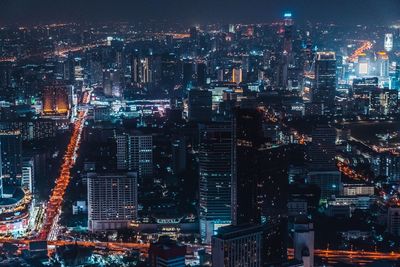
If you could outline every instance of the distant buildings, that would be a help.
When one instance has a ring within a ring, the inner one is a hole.
[[[107,174],[89,173],[87,186],[88,192],[88,227],[90,231],[94,231],[115,230],[129,227],[131,223],[137,219],[138,206],[137,193],[137,174],[133,172],[123,173],[124,174],[111,173]]]

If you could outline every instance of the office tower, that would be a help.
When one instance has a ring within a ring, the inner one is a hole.
[[[34,172],[35,174],[34,165],[34,158],[32,157],[24,157],[22,160],[22,178],[21,182],[22,186],[26,188],[32,193],[34,193]]]
[[[233,150],[232,127],[231,123],[211,123],[209,124],[201,124],[199,127],[199,172],[200,218],[200,232],[203,243],[211,243],[211,237],[220,226],[232,224],[232,203],[231,188],[233,173]]]
[[[94,173],[88,173],[87,177],[88,179],[87,185],[88,193],[88,229],[93,232],[95,231],[114,230],[129,227],[131,223],[137,219],[137,213],[138,209],[137,204],[137,174],[134,172],[122,173],[124,174],[110,173],[106,174]]]
[[[392,51],[394,46],[393,43],[394,37],[392,33],[387,33],[386,35],[385,33],[384,44],[384,48],[386,52],[390,52]]]
[[[132,56],[131,69],[131,78],[133,83],[138,84],[145,84],[149,83],[153,81],[152,73],[150,63],[150,58],[146,57]]]
[[[149,257],[150,267],[186,267],[185,260],[186,250],[186,246],[180,244],[176,241],[171,239],[167,236],[161,236],[158,241],[158,242],[150,244],[149,253]]]
[[[376,71],[377,76],[381,77],[382,78],[388,78],[389,76],[389,57],[387,53],[385,52],[378,52],[377,55],[376,65],[377,73]]]
[[[117,163],[117,170],[123,170],[136,171],[140,182],[144,182],[145,179],[152,177],[153,173],[153,140],[151,135],[146,135],[138,131],[131,134],[121,134],[116,136],[117,149],[116,153]]]
[[[182,134],[181,136],[177,136],[173,138],[171,145],[172,157],[172,170],[174,174],[178,174],[184,172],[186,169],[186,162],[187,158],[186,151],[187,147],[186,146],[186,142],[185,138]]]
[[[387,222],[387,232],[388,232],[393,235],[398,236],[400,236],[400,208],[398,207],[389,207],[388,211]]]
[[[233,118],[235,146],[234,145],[235,167],[236,171],[233,177],[233,182],[232,199],[235,203],[232,207],[233,220],[233,224],[257,223],[261,223],[261,208],[257,203],[258,192],[257,185],[259,181],[259,176],[257,172],[257,166],[258,150],[263,142],[264,138],[262,127],[262,116],[260,112],[254,109],[236,109]]]
[[[0,131],[0,151],[1,183],[1,190],[3,185],[14,185],[21,186],[22,166],[22,142],[21,135],[19,131]]]
[[[207,90],[202,90],[198,88],[189,90],[188,103],[188,117],[189,121],[200,122],[206,122],[211,121],[212,113],[212,92]]]
[[[43,115],[68,115],[71,108],[72,102],[72,95],[73,91],[72,86],[59,82],[54,82],[53,84],[47,85],[43,88],[42,94],[43,108]]]
[[[303,262],[304,267],[314,267],[314,234],[313,223],[309,222],[308,218],[304,217],[300,217],[302,218],[297,218],[294,224],[294,233],[293,237],[294,257],[295,259]]]
[[[119,97],[122,95],[121,78],[121,74],[119,70],[115,69],[104,69],[103,72],[103,92],[105,96],[112,97]]]
[[[240,84],[243,80],[243,72],[242,68],[233,68],[232,71],[232,82],[238,84]]]
[[[323,106],[323,114],[319,115],[332,114],[334,111],[335,102],[336,84],[336,56],[334,52],[318,52],[316,56],[315,63],[315,83],[314,87],[312,91],[312,103],[318,104]]]
[[[283,43],[280,66],[280,74],[279,72],[280,78],[279,83],[283,89],[286,89],[288,85],[289,71],[290,66],[294,65],[293,46],[293,32],[294,24],[291,12],[284,13],[283,34]]]
[[[341,174],[337,169],[335,161],[336,151],[336,133],[335,129],[326,125],[319,125],[312,131],[312,142],[308,152],[310,161],[309,170],[309,181],[311,184],[315,184],[319,186],[321,190],[321,198],[325,199],[339,193],[339,189],[341,181]]]
[[[258,267],[263,266],[262,259],[262,243],[263,227],[259,225],[246,224],[248,225],[222,227],[218,230],[218,234],[212,237],[212,267],[226,267],[247,266]]]

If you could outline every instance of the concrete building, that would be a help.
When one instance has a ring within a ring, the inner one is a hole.
[[[133,172],[119,174],[115,173],[102,174],[96,173],[88,173],[88,182],[87,186],[88,190],[88,227],[90,231],[114,230],[129,227],[131,223],[137,219],[138,204],[137,199],[137,174]]]

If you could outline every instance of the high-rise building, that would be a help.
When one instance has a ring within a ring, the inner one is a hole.
[[[153,80],[150,62],[150,58],[148,57],[144,57],[134,56],[132,57],[131,68],[131,78],[133,83],[140,84],[146,84],[152,82]]]
[[[323,107],[323,114],[328,113],[332,114],[334,111],[335,102],[336,86],[336,56],[334,52],[318,52],[316,56],[315,63],[315,82],[314,87],[312,90],[312,102],[316,104],[321,104]]]
[[[104,95],[110,97],[114,96],[116,97],[120,97],[122,92],[121,91],[122,87],[121,86],[121,74],[119,70],[115,69],[104,69],[103,72],[103,91]]]
[[[314,234],[313,223],[309,222],[307,218],[302,217],[295,220],[294,227],[293,243],[294,251],[294,258],[299,261],[302,261],[304,267],[314,267]]]
[[[0,165],[1,173],[0,171],[1,179],[1,188],[0,193],[2,194],[3,185],[14,185],[21,186],[22,166],[22,139],[19,131],[0,131]]]
[[[387,222],[387,232],[388,232],[393,235],[398,236],[400,236],[400,208],[398,207],[389,207],[388,211]]]
[[[73,92],[72,86],[60,82],[56,82],[49,85],[44,86],[42,93],[43,109],[43,115],[67,115],[70,111],[72,104],[72,90]]]
[[[311,145],[309,149],[309,155],[310,161],[308,178],[310,183],[318,185],[321,190],[321,198],[325,199],[339,193],[341,178],[341,174],[337,169],[335,161],[336,151],[336,133],[335,129],[326,125],[318,125],[313,131]]]
[[[243,80],[243,72],[242,68],[233,68],[232,71],[232,82],[238,84],[240,84]]]
[[[182,245],[171,239],[167,236],[161,236],[158,241],[158,242],[150,244],[149,253],[149,257],[150,267],[186,267],[185,260],[186,250],[186,246]]]
[[[259,207],[257,202],[258,192],[257,185],[259,181],[259,176],[257,172],[257,151],[263,142],[264,138],[262,127],[262,118],[261,113],[254,109],[237,109],[233,118],[234,136],[235,141],[234,152],[235,161],[233,181],[232,198],[233,203],[232,210],[234,224],[257,223],[261,223],[261,207]]]
[[[392,33],[387,33],[386,35],[385,33],[384,46],[386,52],[391,52],[393,49],[394,45],[393,43],[394,37]]]
[[[234,169],[233,160],[233,132],[231,123],[211,123],[209,124],[203,124],[199,126],[199,164],[200,216],[200,232],[203,242],[207,243],[211,243],[211,236],[215,234],[217,229],[221,226],[231,224],[232,220],[232,204],[231,187]]]
[[[137,131],[131,134],[121,134],[116,136],[117,149],[116,153],[117,163],[117,170],[123,170],[136,171],[138,175],[140,182],[144,182],[146,178],[152,177],[153,173],[153,140],[151,135],[147,135]]]
[[[233,226],[229,226],[223,227],[218,230],[218,234],[212,237],[212,266],[217,267],[227,267],[246,266],[259,267],[263,266],[262,259],[262,245],[263,227],[259,225],[255,225],[247,224],[249,225]]]
[[[189,91],[188,102],[188,117],[189,121],[202,122],[206,122],[211,121],[212,113],[212,92],[207,90],[203,90],[196,88]]]
[[[137,174],[133,172],[130,172],[121,174],[113,173],[106,174],[94,173],[87,173],[88,180],[87,184],[88,192],[88,227],[90,231],[99,231],[120,229],[129,227],[131,223],[137,219],[138,206],[137,197]]]
[[[172,156],[172,170],[174,174],[178,174],[186,170],[186,165],[187,157],[186,152],[187,154],[186,148],[187,150],[185,137],[182,135],[183,136],[178,136],[173,139],[172,142],[171,146]]]
[[[21,185],[26,188],[31,192],[33,193],[34,191],[34,172],[35,174],[34,166],[34,164],[35,166],[33,157],[24,157],[22,161],[22,176]]]

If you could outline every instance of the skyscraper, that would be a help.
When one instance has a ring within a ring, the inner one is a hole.
[[[313,130],[312,137],[312,141],[309,150],[310,165],[309,166],[309,181],[311,184],[315,184],[319,186],[321,190],[321,198],[325,199],[339,192],[339,190],[341,179],[341,173],[337,169],[335,161],[336,151],[336,133],[335,129],[326,125],[319,125]]]
[[[88,173],[88,181],[87,185],[88,193],[88,227],[90,231],[95,231],[114,230],[124,228],[128,228],[133,221],[136,220],[138,208],[137,203],[137,174],[133,172],[126,173],[110,173],[104,174],[92,173]]]
[[[0,174],[2,183],[1,184],[1,195],[2,191],[3,185],[14,185],[21,186],[22,166],[22,142],[21,135],[19,131],[0,131],[0,166],[1,170]]]
[[[333,114],[334,110],[335,103],[336,85],[336,56],[334,52],[318,52],[316,56],[315,63],[315,83],[314,87],[312,91],[312,103],[323,105],[323,114]]]
[[[313,224],[306,218],[301,217],[296,220],[294,226],[294,234],[293,238],[294,248],[294,255],[295,259],[303,262],[304,267],[314,267],[314,231]]]
[[[231,123],[212,123],[208,124],[203,124],[199,126],[199,141],[200,145],[199,152],[199,169],[200,211],[200,232],[203,242],[207,243],[211,243],[211,237],[220,226],[229,225],[232,221],[232,216],[231,211],[232,207],[231,188],[233,173],[233,150],[232,127]]]
[[[117,163],[117,169],[122,170],[137,171],[140,182],[144,182],[144,179],[147,178],[152,177],[153,173],[153,140],[151,135],[146,135],[138,131],[131,134],[121,134],[116,136],[117,149],[116,153]]]

